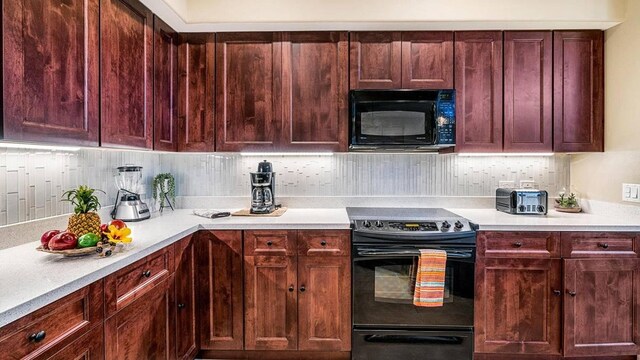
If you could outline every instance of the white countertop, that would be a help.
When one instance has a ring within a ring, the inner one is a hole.
[[[35,251],[39,241],[32,242],[0,251],[0,327],[90,284],[200,229],[221,230],[278,229],[349,229],[349,221],[345,208],[319,209],[290,209],[280,217],[233,217],[208,219],[192,215],[192,210],[178,210],[138,223],[129,223],[134,241],[128,251],[106,258],[87,257],[81,258],[67,258]],[[619,231],[640,232],[640,216],[608,216],[589,214],[569,214],[552,211],[546,216],[530,216],[505,214],[492,209],[447,209],[479,225],[481,231]]]

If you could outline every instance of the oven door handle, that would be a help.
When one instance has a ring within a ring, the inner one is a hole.
[[[399,257],[416,256],[420,256],[420,250],[384,250],[364,249],[357,251],[358,256],[367,257],[379,257],[383,256],[388,257]],[[447,258],[458,259],[470,259],[473,255],[471,251],[447,251]]]
[[[413,344],[421,343],[451,345],[458,345],[463,343],[464,338],[456,336],[439,336],[417,335],[379,335],[367,335],[363,338],[366,342],[375,343],[390,343]]]

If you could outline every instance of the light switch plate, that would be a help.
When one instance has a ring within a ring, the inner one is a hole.
[[[631,184],[623,183],[622,186],[622,200],[628,202],[640,202],[640,184]]]

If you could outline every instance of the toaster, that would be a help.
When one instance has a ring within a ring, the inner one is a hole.
[[[496,191],[496,210],[512,214],[539,215],[547,215],[548,199],[548,195],[547,191],[530,189],[514,189],[498,188]]]

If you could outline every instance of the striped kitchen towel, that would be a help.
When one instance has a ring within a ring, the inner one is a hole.
[[[413,304],[422,307],[439,307],[443,306],[446,263],[447,255],[446,251],[431,249],[420,249],[420,253],[417,270]]]

